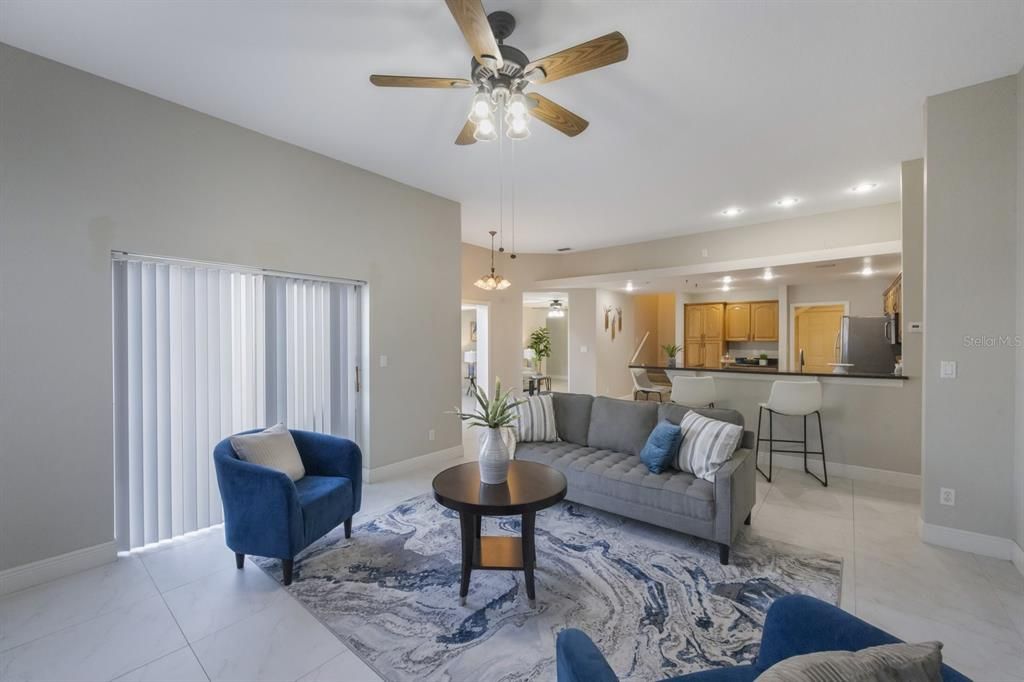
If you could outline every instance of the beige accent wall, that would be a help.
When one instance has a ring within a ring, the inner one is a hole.
[[[1017,335],[1024,339],[1024,68],[1017,75],[1017,268]],[[1014,420],[1017,426],[1015,436],[1015,477],[1014,492],[1016,535],[1016,542],[1019,548],[1024,549],[1024,353],[1018,351],[1016,367],[1016,398]]]
[[[458,204],[17,49],[0,44],[0,162],[2,169],[0,212],[0,434],[0,570],[112,541],[114,526],[112,418],[111,249],[368,280],[368,364],[364,369],[368,425],[362,436],[366,466],[378,467],[461,444],[460,424],[446,413],[458,393],[460,211]],[[380,369],[376,358],[386,353],[390,366]],[[416,405],[396,414],[396,403]]]
[[[909,333],[910,323],[923,321],[924,267],[924,159],[905,161],[901,166],[901,192],[902,276],[901,290],[902,358],[904,375],[910,378],[905,383],[907,398],[901,407],[902,425],[907,428],[909,435],[908,448],[920,461],[922,412],[921,398],[922,386],[923,333]]]
[[[639,294],[633,296],[635,320],[635,330],[638,338],[642,340],[646,334],[650,334],[636,358],[637,364],[657,365],[661,354],[659,347],[659,294]]]
[[[788,288],[790,307],[794,304],[807,304],[823,302],[845,302],[849,304],[849,315],[854,316],[879,317],[884,315],[882,294],[892,282],[893,277],[875,275],[869,278],[857,279],[848,279],[790,286]]]
[[[604,290],[596,290],[597,342],[597,394],[615,397],[630,396],[633,386],[628,366],[639,340],[636,331],[636,317],[633,296],[627,293]],[[611,327],[614,322],[615,310],[611,313],[609,330],[604,329],[604,313],[606,306],[620,309],[622,316],[621,330],[617,327],[613,338]]]
[[[923,449],[922,513],[925,523],[1005,538],[1015,537],[1014,508],[1014,453],[1017,410],[1014,371],[1021,350],[998,340],[1015,335],[1021,303],[1015,284],[1018,266],[1019,118],[1019,76],[1010,76],[927,98],[926,105],[926,163],[924,255]],[[940,361],[958,362],[957,379],[939,379]],[[940,491],[944,487],[956,489],[956,506],[940,505]]]

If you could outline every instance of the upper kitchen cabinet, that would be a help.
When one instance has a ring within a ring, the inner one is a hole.
[[[751,337],[753,341],[778,341],[779,311],[778,301],[763,301],[750,304],[750,315]]]
[[[893,315],[901,312],[901,303],[902,293],[901,288],[902,280],[902,276],[900,273],[885,291],[883,294],[883,312],[887,315]]]
[[[748,341],[751,337],[751,305],[748,303],[728,303],[725,307],[725,341]]]

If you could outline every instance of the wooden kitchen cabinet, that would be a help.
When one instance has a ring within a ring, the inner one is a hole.
[[[684,309],[684,367],[696,367],[721,368],[721,357],[724,347],[725,305],[721,303],[705,303],[703,304],[685,304]]]
[[[726,341],[748,341],[751,337],[751,307],[749,303],[728,303],[725,307],[725,328],[724,337]]]
[[[778,341],[779,312],[778,300],[750,303],[750,315],[751,337],[752,341]]]
[[[883,294],[883,312],[887,315],[893,315],[901,312],[902,290],[902,275],[900,273],[885,291]]]

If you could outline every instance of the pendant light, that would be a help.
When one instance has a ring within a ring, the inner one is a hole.
[[[490,273],[477,280],[474,284],[478,288],[489,291],[506,289],[512,285],[510,281],[495,273],[494,260],[494,239],[497,233],[493,230],[489,232],[491,239],[491,247],[490,251],[491,263]]]
[[[562,303],[559,299],[553,299],[549,306],[549,311],[547,315],[548,318],[565,318],[565,310]]]

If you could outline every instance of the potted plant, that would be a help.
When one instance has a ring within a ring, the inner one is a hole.
[[[495,383],[495,397],[490,399],[484,390],[477,386],[475,393],[477,406],[472,412],[466,412],[456,409],[453,413],[470,426],[487,429],[485,441],[482,445],[479,459],[480,479],[483,484],[502,484],[507,481],[509,462],[509,451],[502,437],[502,429],[511,427],[516,421],[518,416],[516,407],[526,400],[515,400],[509,390],[502,394],[500,378]]]
[[[759,356],[759,366],[767,366],[768,362],[768,356],[766,352],[761,352]]]
[[[667,367],[675,369],[677,360],[676,361],[677,356],[681,350],[681,347],[675,344],[666,344],[661,347],[667,358]]]
[[[539,375],[542,374],[542,364],[543,360],[551,355],[551,346],[550,333],[548,327],[539,327],[530,334],[528,341],[527,348],[533,351],[534,359],[536,363],[535,373]]]

